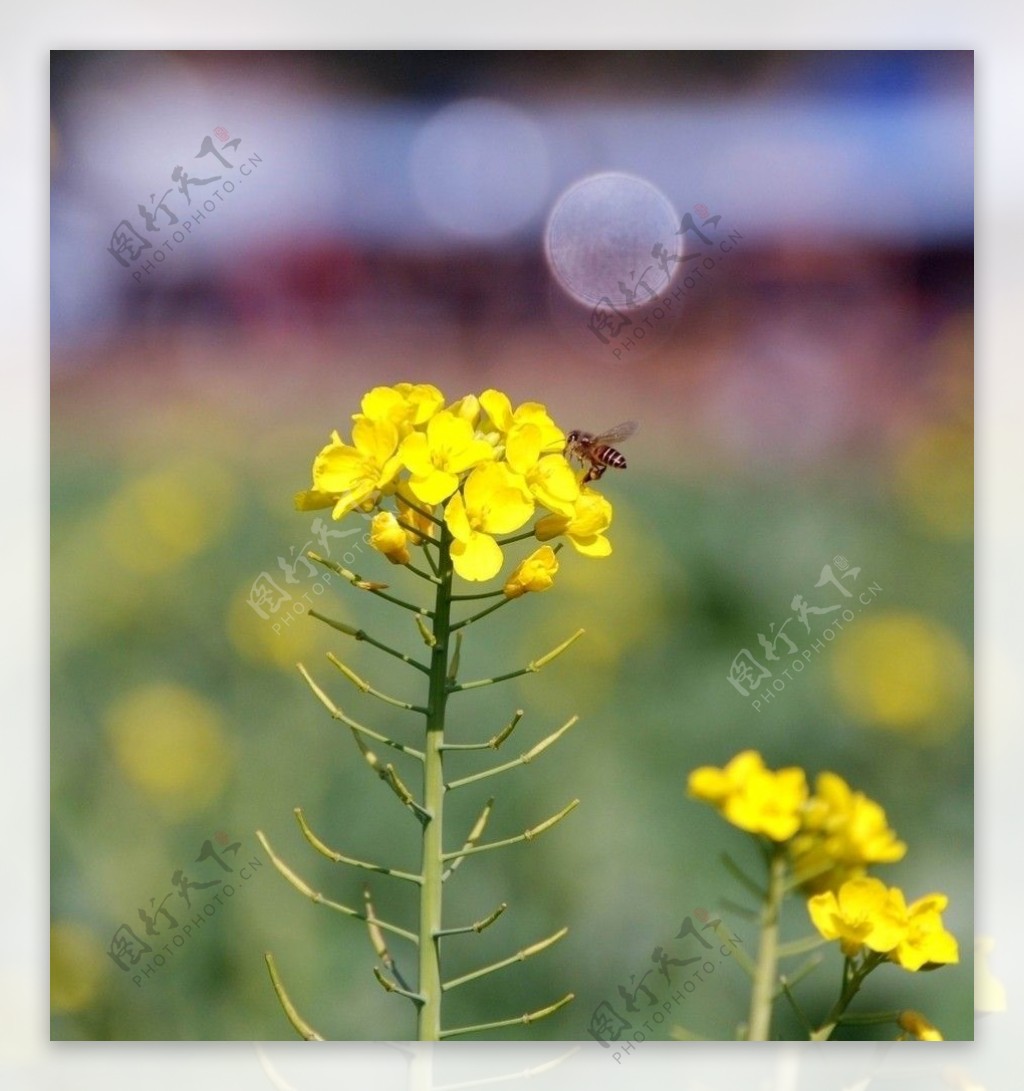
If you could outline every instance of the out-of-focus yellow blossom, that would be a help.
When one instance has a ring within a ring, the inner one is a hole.
[[[898,1024],[907,1034],[918,1040],[925,1041],[944,1041],[942,1034],[936,1027],[919,1012],[911,1010],[905,1010],[899,1014]]]
[[[54,1012],[74,1012],[86,1010],[94,1003],[109,977],[105,972],[110,963],[104,958],[104,948],[98,937],[84,925],[69,921],[56,921],[50,927],[50,1005]]]
[[[526,402],[513,410],[508,395],[490,388],[479,396],[479,402],[489,419],[483,425],[484,432],[494,429],[507,444],[524,431],[535,431],[541,452],[548,453],[564,450],[565,434],[554,422],[543,405],[535,402]]]
[[[559,566],[555,552],[550,546],[542,546],[521,562],[511,574],[504,585],[504,593],[507,598],[518,597],[529,591],[538,592],[548,590],[552,585]]]
[[[431,505],[442,502],[459,487],[460,475],[495,456],[494,448],[485,440],[475,436],[473,426],[466,420],[453,414],[450,410],[443,410],[429,420],[425,432],[411,432],[402,442],[400,453],[401,461],[410,472],[409,487],[412,494],[419,501]]]
[[[913,971],[960,961],[956,938],[943,927],[941,914],[948,904],[948,897],[939,893],[929,894],[906,906],[902,891],[894,888],[891,893],[894,903],[903,916],[904,932],[899,942],[891,952],[889,957],[907,970]]]
[[[361,403],[362,416],[372,421],[387,421],[395,425],[403,435],[413,427],[423,424],[444,406],[444,395],[435,387],[428,384],[414,384],[403,382],[391,387],[375,387],[364,396]],[[355,415],[354,419],[358,421],[361,415]]]
[[[538,540],[545,541],[565,534],[576,551],[587,556],[598,557],[610,556],[612,549],[611,544],[604,533],[610,525],[613,513],[611,503],[593,489],[584,486],[575,502],[571,516],[556,513],[540,518],[533,529]]]
[[[408,482],[403,481],[395,491],[395,498],[399,519],[407,528],[413,527],[416,531],[407,531],[411,544],[423,546],[425,540],[434,538],[436,524],[424,514],[425,506],[413,496],[408,487]],[[426,508],[432,515],[432,505]]]
[[[371,546],[386,556],[392,564],[407,564],[410,560],[407,532],[399,525],[394,513],[387,511],[381,511],[374,517],[371,524],[370,539]]]
[[[120,694],[105,712],[106,738],[120,773],[166,814],[180,817],[200,810],[211,803],[222,791],[233,765],[233,750],[218,706],[199,694],[176,684],[153,682]]]
[[[402,466],[397,454],[399,435],[397,427],[388,421],[373,421],[364,417],[356,421],[352,429],[353,445],[343,443],[336,431],[332,433],[332,440],[316,457],[313,467],[313,489],[295,495],[296,508],[304,511],[333,506],[333,518],[337,519],[369,500],[380,490],[391,484]]]
[[[971,668],[968,650],[948,627],[931,617],[898,611],[887,611],[864,617],[837,644],[831,663],[832,679],[844,710],[861,722],[906,733],[923,742],[940,740],[971,722]]]
[[[906,846],[888,825],[884,809],[861,792],[854,792],[844,780],[834,773],[824,772],[816,778],[814,795],[808,800],[803,813],[800,831],[791,843],[791,855],[795,877],[803,880],[805,888],[812,892],[837,889],[844,881],[863,875],[868,864],[896,862],[906,854]]]
[[[729,822],[749,832],[763,834],[776,841],[786,841],[799,829],[801,810],[807,797],[806,779],[802,768],[790,767],[773,772],[766,768],[759,753],[748,749],[735,756],[724,768],[700,767],[690,774],[688,785],[689,794],[716,807]]]
[[[879,879],[864,877],[850,880],[842,885],[837,892],[828,891],[812,896],[808,902],[808,912],[813,923],[823,937],[828,940],[838,940],[845,956],[853,957],[865,946],[879,953],[891,952],[906,936],[906,922],[904,908],[893,895],[899,892],[889,890]]]
[[[455,540],[450,551],[455,570],[462,578],[475,581],[487,580],[499,573],[504,557],[493,535],[513,532],[521,527],[533,515],[534,503],[524,479],[510,470],[505,463],[491,462],[476,467],[468,476],[462,491],[454,494],[445,509],[445,520]]]

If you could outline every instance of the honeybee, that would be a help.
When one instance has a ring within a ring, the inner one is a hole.
[[[575,429],[568,434],[565,450],[566,457],[574,457],[582,464],[587,467],[582,481],[584,485],[601,477],[607,468],[625,469],[627,465],[625,458],[612,444],[622,442],[637,430],[637,421],[626,421],[600,434],[595,434]]]

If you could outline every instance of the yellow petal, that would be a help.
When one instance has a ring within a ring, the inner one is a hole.
[[[606,557],[612,553],[612,547],[608,538],[603,535],[596,535],[586,538],[581,538],[574,536],[570,537],[570,543],[580,554],[593,557]]]
[[[336,495],[347,492],[367,476],[366,458],[356,449],[346,445],[333,445],[323,449],[314,461],[313,472],[313,483],[315,491]]]
[[[373,421],[365,417],[356,421],[353,427],[353,444],[364,456],[372,460],[380,467],[394,454],[398,444],[398,431],[394,424],[387,421]]]
[[[426,435],[420,432],[412,432],[404,438],[399,448],[398,454],[402,464],[414,474],[420,476],[427,476],[435,468],[430,453],[429,443]]]
[[[462,494],[457,492],[452,497],[445,509],[445,520],[449,529],[456,540],[464,543],[469,540],[473,532],[467,514]]]
[[[335,502],[334,496],[314,489],[298,492],[293,496],[296,509],[300,511],[306,511],[322,509],[332,507]]]
[[[458,487],[459,479],[455,474],[435,469],[424,477],[414,476],[409,479],[409,488],[412,494],[420,501],[431,507],[447,499]]]
[[[491,536],[481,533],[473,532],[465,542],[457,540],[452,543],[451,552],[454,568],[457,574],[465,579],[473,581],[483,581],[491,579],[500,571],[504,559],[500,548]]]
[[[490,419],[497,429],[505,434],[513,424],[513,416],[511,404],[507,395],[494,389],[489,389],[480,395],[479,401]]]

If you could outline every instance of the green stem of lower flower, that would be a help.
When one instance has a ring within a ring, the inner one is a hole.
[[[829,1041],[840,1023],[844,1021],[844,1014],[847,1008],[856,995],[867,977],[886,957],[871,951],[858,967],[850,957],[844,961],[842,985],[839,997],[820,1027],[808,1034],[809,1041]]]
[[[443,837],[443,802],[445,791],[443,760],[445,715],[449,686],[448,678],[453,570],[450,551],[451,535],[446,525],[442,525],[439,544],[439,581],[436,592],[432,633],[434,640],[431,652],[424,752],[423,805],[427,816],[423,822],[419,933],[419,994],[423,998],[418,1011],[418,1038],[422,1041],[439,1041],[441,1037],[441,1006],[442,988],[439,953],[439,937],[442,927]]]
[[[748,1041],[769,1041],[773,1000],[777,987],[778,942],[780,909],[784,893],[786,866],[786,856],[782,846],[774,845],[769,860],[768,886],[761,912],[761,934],[752,987],[750,1014],[748,1025]]]

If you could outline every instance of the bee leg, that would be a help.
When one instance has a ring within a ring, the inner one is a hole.
[[[585,485],[593,481],[599,480],[605,472],[606,467],[602,465],[597,466],[591,465],[584,476],[582,484]]]

